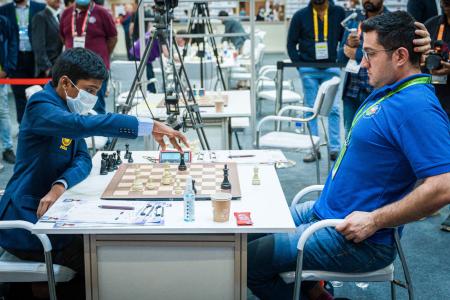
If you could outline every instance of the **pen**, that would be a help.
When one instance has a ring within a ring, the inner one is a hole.
[[[146,215],[145,211],[149,208],[153,207],[152,206],[151,204],[147,204],[142,210],[140,213],[141,216],[142,214],[142,216]]]
[[[244,158],[251,157],[255,157],[255,155],[249,154],[247,155],[229,155],[228,158]]]
[[[134,210],[135,208],[131,206],[123,206],[107,205],[99,205],[98,208],[105,209],[110,209],[127,210]]]

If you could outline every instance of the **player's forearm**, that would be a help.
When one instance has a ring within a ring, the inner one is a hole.
[[[418,220],[429,215],[450,203],[450,173],[440,175],[431,177],[426,179],[424,183],[402,199],[396,202],[376,210],[372,213],[376,224],[379,229],[383,228],[394,227],[414,221]]]

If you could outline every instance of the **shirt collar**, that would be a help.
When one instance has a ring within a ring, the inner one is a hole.
[[[13,3],[16,9],[22,9],[29,8],[30,6],[30,2],[28,1],[26,1],[26,5],[24,6],[17,6],[17,5],[13,0]]]
[[[415,74],[398,81],[390,85],[387,85],[383,87],[376,89],[372,94],[372,99],[378,99],[390,92],[395,90],[400,86],[406,82],[417,78],[426,77],[432,77],[430,76],[432,75],[419,73],[420,74]]]

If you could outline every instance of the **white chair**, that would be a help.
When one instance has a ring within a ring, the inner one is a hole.
[[[333,78],[321,84],[313,108],[302,106],[286,106],[281,109],[277,115],[267,116],[260,120],[256,129],[256,148],[267,148],[284,149],[298,151],[311,151],[317,158],[319,154],[320,142],[320,137],[312,135],[310,129],[309,122],[319,117],[326,117],[330,113],[340,82],[338,76]],[[300,134],[293,132],[289,132],[281,131],[281,127],[280,122],[286,122],[295,123],[300,122],[307,125],[308,130],[308,134]],[[273,121],[277,123],[276,130],[261,136],[262,126],[269,121]],[[309,117],[294,117],[282,116],[286,112],[292,111],[307,113],[312,113]],[[315,159],[317,183],[320,184],[320,169],[319,160]],[[328,139],[326,133],[325,129],[325,142],[328,147]],[[330,168],[330,162],[328,164]],[[322,121],[322,126],[324,125]]]
[[[48,282],[50,300],[56,300],[56,293],[55,282],[66,282],[71,280],[75,275],[75,271],[66,267],[52,264],[52,258],[51,254],[52,248],[50,241],[46,234],[35,234],[42,244],[44,249],[45,264],[40,262],[25,261],[18,258],[0,248],[0,282],[6,283],[13,282]],[[23,229],[32,232],[34,224],[28,222],[16,220],[18,221],[0,221],[0,229]]]
[[[250,81],[251,79],[251,66],[247,64],[248,65],[242,65],[239,67],[235,67],[230,69],[230,74],[228,78],[228,84],[229,88],[231,85],[231,81]],[[263,44],[259,44],[255,45],[255,68],[257,72],[262,63],[265,51],[265,45]]]
[[[294,294],[294,300],[299,300],[301,296],[301,281],[317,281],[324,280],[328,281],[363,282],[390,282],[391,288],[391,297],[395,300],[395,286],[397,285],[407,289],[409,298],[411,300],[414,298],[412,282],[400,241],[399,234],[395,229],[394,238],[399,257],[405,277],[405,283],[398,280],[394,279],[394,267],[393,263],[381,269],[370,272],[358,273],[350,273],[334,272],[318,270],[303,270],[303,253],[306,242],[310,236],[320,229],[328,227],[334,227],[345,220],[339,219],[329,219],[320,221],[315,223],[304,231],[299,239],[297,247],[298,251],[296,271],[292,272],[281,273],[280,275],[285,282],[289,284],[295,281]],[[323,190],[324,185],[315,185],[307,187],[299,192],[294,198],[291,204],[291,207],[299,203],[303,197],[313,192],[319,192]]]

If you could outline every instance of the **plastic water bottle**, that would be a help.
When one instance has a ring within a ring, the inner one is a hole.
[[[302,122],[295,122],[295,132],[299,134],[302,132]]]
[[[192,183],[192,177],[190,176],[187,178],[185,191],[183,195],[184,207],[184,221],[189,222],[195,221],[195,194],[193,190]]]

